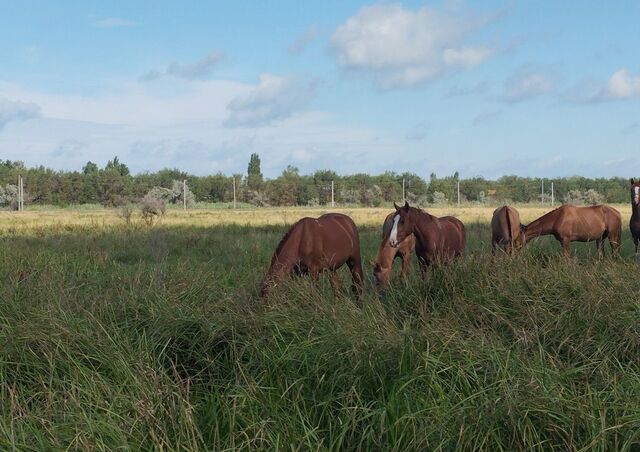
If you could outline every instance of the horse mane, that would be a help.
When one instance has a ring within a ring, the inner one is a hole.
[[[297,227],[299,225],[300,221],[299,221],[292,225],[282,238],[277,246],[275,251],[272,257],[271,264],[269,265],[273,266],[277,259],[279,254],[287,241],[290,237],[293,232]]]

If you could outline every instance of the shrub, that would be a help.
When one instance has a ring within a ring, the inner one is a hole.
[[[18,204],[18,199],[17,192],[18,194],[18,189],[17,185],[8,184],[4,186],[0,186],[0,206],[8,207],[12,210],[17,210]],[[25,199],[27,197],[25,193]]]
[[[171,188],[168,188],[156,186],[149,191],[146,196],[160,200],[167,204],[183,204],[183,197],[186,198],[186,203],[189,208],[195,204],[195,196],[188,187],[184,188],[183,182],[177,180],[173,180]]]
[[[432,200],[433,204],[443,204],[447,202],[446,196],[443,192],[435,191],[432,196]]]
[[[590,205],[595,205],[603,203],[605,199],[605,197],[594,189],[590,189],[583,192],[579,190],[571,190],[565,195],[563,199],[565,204]]]
[[[163,200],[156,197],[151,196],[148,194],[141,199],[140,205],[142,217],[146,224],[149,226],[153,225],[153,223],[164,215],[166,211],[166,204]]]

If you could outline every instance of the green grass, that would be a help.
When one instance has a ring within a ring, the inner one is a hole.
[[[327,280],[314,287],[307,278],[294,280],[265,300],[256,298],[257,288],[284,227],[88,227],[40,228],[22,234],[19,230],[0,235],[0,450],[116,449],[215,450],[235,449],[370,450],[638,450],[640,443],[640,270],[633,260],[630,237],[624,236],[623,259],[595,261],[595,244],[572,245],[576,259],[564,260],[554,240],[537,240],[518,257],[491,256],[488,252],[489,230],[486,224],[469,224],[467,257],[419,279],[415,259],[408,283],[396,282],[389,291],[376,295],[368,280],[365,298],[358,304],[348,296],[348,271],[341,271],[344,297],[334,298]],[[366,275],[379,242],[379,227],[361,229]]]

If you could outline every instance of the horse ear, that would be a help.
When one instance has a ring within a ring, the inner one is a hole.
[[[394,202],[393,204],[396,211],[399,211],[401,208]]]
[[[405,211],[408,211],[410,206],[409,205],[409,204],[406,200],[404,206]]]

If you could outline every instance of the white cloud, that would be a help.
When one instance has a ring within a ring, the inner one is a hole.
[[[301,54],[307,47],[318,35],[318,31],[316,26],[312,25],[306,30],[296,38],[296,39],[289,47],[288,51],[292,54]]]
[[[315,93],[315,89],[313,84],[304,83],[295,76],[283,77],[270,74],[261,74],[259,83],[247,94],[235,98],[226,106],[230,113],[224,124],[231,127],[240,126],[262,126],[288,117],[296,112],[305,108],[309,104]]]
[[[97,18],[92,21],[93,26],[99,28],[113,28],[130,27],[135,25],[136,23],[133,21],[126,19],[114,17],[109,17],[105,18]]]
[[[294,150],[291,154],[291,158],[297,162],[307,163],[311,162],[315,157],[315,153],[313,150],[302,148]]]
[[[252,87],[242,83],[225,80],[208,80],[195,83],[184,83],[178,93],[158,95],[151,85],[133,83],[125,85],[107,94],[94,96],[50,94],[25,89],[18,85],[0,82],[0,95],[20,99],[39,106],[43,116],[48,118],[116,125],[143,126],[149,125],[162,126],[199,121],[210,122],[223,121],[228,115],[226,106],[233,99],[251,91]]]
[[[22,121],[38,117],[40,114],[40,109],[37,104],[30,102],[11,101],[0,96],[0,132],[9,122]]]
[[[357,13],[337,28],[331,39],[340,65],[347,69],[371,73],[379,86],[387,88],[413,86],[424,82],[450,70],[471,68],[480,64],[493,54],[495,50],[479,45],[471,45],[466,42],[471,34],[487,21],[475,20],[437,11],[426,7],[415,10],[408,10],[399,5],[380,5],[362,7]]]
[[[605,84],[589,81],[585,81],[571,89],[564,97],[570,102],[579,103],[590,103],[640,98],[640,76],[631,74],[629,71],[623,68],[613,73]]]
[[[636,97],[640,97],[640,76],[633,76],[630,72],[625,69],[620,69],[613,74],[601,94],[602,98],[619,99],[623,99]]]
[[[222,52],[216,51],[212,51],[201,59],[191,63],[184,63],[172,62],[162,71],[154,69],[143,75],[139,80],[146,81],[150,81],[158,79],[163,76],[172,76],[182,78],[189,80],[200,80],[205,79],[211,76],[215,68],[224,56]]]
[[[504,86],[503,99],[507,102],[514,103],[523,101],[552,91],[554,87],[554,83],[551,77],[541,71],[537,71],[528,67],[523,67],[517,71],[505,81]]]

